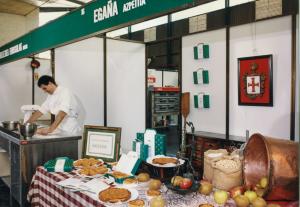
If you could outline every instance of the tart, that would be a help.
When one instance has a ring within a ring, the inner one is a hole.
[[[128,202],[128,207],[144,207],[145,205],[145,204],[144,200],[140,199],[136,199]]]
[[[161,192],[157,190],[147,190],[146,195],[147,199],[150,200],[153,198],[161,195]]]
[[[153,164],[165,165],[166,164],[175,164],[179,161],[175,158],[161,157],[159,158],[154,158],[152,161]]]
[[[108,188],[108,189],[101,191],[98,196],[101,201],[106,202],[112,203],[123,202],[128,201],[131,197],[131,192],[128,190],[124,188]]]

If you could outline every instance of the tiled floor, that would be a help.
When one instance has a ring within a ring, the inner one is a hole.
[[[5,185],[1,179],[0,180],[0,207],[8,207],[9,205],[9,188]]]

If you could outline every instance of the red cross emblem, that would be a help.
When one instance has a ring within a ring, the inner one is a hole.
[[[252,63],[250,67],[251,67],[251,72],[244,75],[243,78],[245,84],[244,91],[245,89],[245,94],[250,98],[254,98],[258,96],[262,96],[264,92],[264,88],[265,76],[264,74],[258,74],[257,72],[258,66],[256,63]]]

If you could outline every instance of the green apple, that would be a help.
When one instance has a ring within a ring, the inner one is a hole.
[[[215,202],[221,205],[223,205],[225,202],[226,204],[226,202],[228,198],[228,193],[226,191],[220,190],[218,190],[214,192],[214,198]]]
[[[237,207],[248,207],[250,205],[249,200],[245,195],[238,195],[234,197],[234,200]]]
[[[268,181],[267,177],[262,177],[264,178],[261,178],[259,183],[262,188],[266,188],[268,185]]]
[[[257,196],[256,192],[252,191],[249,191],[249,190],[244,193],[244,194],[249,200],[251,204],[252,204],[252,203],[254,200],[255,198],[256,200]]]

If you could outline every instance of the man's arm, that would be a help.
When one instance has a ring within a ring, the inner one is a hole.
[[[39,134],[46,135],[49,133],[53,132],[58,126],[62,121],[67,114],[63,111],[59,111],[59,112],[56,116],[55,120],[51,125],[49,128],[42,128],[37,130],[38,135]]]
[[[32,123],[36,121],[37,119],[43,115],[44,114],[39,111],[35,111],[31,116],[26,122],[27,123]]]

